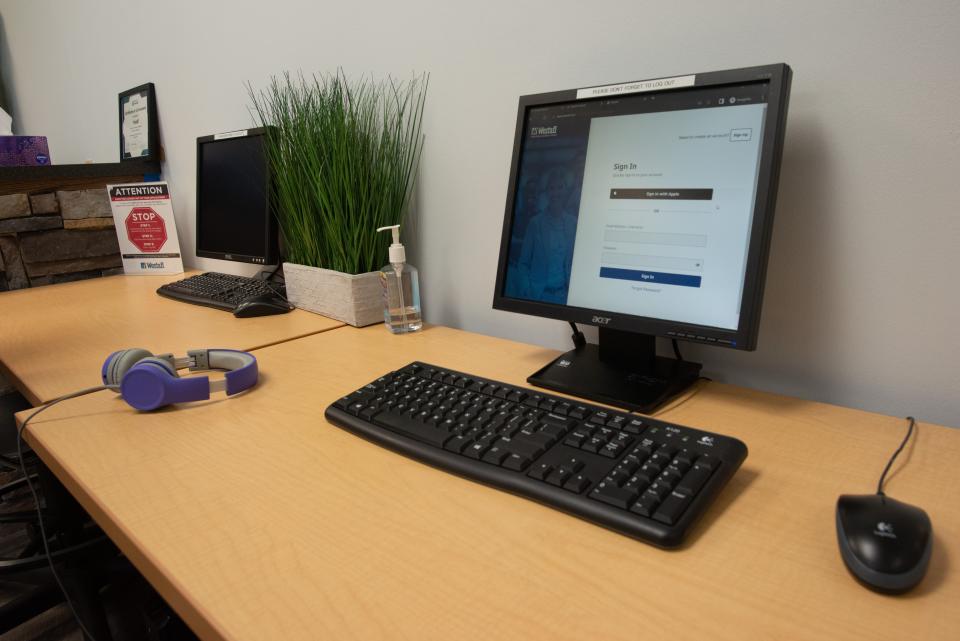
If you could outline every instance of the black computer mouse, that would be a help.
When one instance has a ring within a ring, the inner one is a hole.
[[[280,297],[268,294],[267,295],[256,297],[239,304],[234,310],[233,315],[238,318],[244,318],[286,313],[292,310],[293,306]]]
[[[836,510],[836,527],[841,556],[851,573],[869,587],[881,592],[898,593],[907,591],[920,582],[926,572],[931,554],[933,535],[930,519],[924,510],[881,494],[843,495],[839,497]]]

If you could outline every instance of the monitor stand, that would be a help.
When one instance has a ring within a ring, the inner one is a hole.
[[[585,344],[562,355],[529,377],[527,381],[536,386],[631,410],[648,413],[698,380],[702,364],[656,356],[656,336],[604,328],[599,329],[599,345]]]

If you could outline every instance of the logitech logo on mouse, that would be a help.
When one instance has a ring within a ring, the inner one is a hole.
[[[895,539],[897,538],[893,531],[893,527],[890,523],[881,521],[877,523],[876,528],[873,533],[877,536],[888,538]]]

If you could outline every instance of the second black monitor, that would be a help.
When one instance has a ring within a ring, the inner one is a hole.
[[[266,149],[266,131],[263,127],[197,138],[197,171],[196,252],[197,256],[267,265],[276,263],[278,259],[277,223],[271,209],[269,164]]]

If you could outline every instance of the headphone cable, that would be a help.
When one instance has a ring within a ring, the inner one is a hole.
[[[84,635],[91,641],[96,641],[96,637],[92,635],[83,623],[64,585],[56,571],[45,530],[39,497],[27,472],[24,461],[22,447],[22,435],[28,423],[39,413],[63,401],[109,389],[116,391],[120,387],[115,385],[102,385],[85,389],[59,397],[42,405],[24,419],[17,431],[17,455],[21,470],[24,476],[36,506],[38,522],[43,548],[48,561],[51,573],[64,596],[67,604],[73,616]]]

